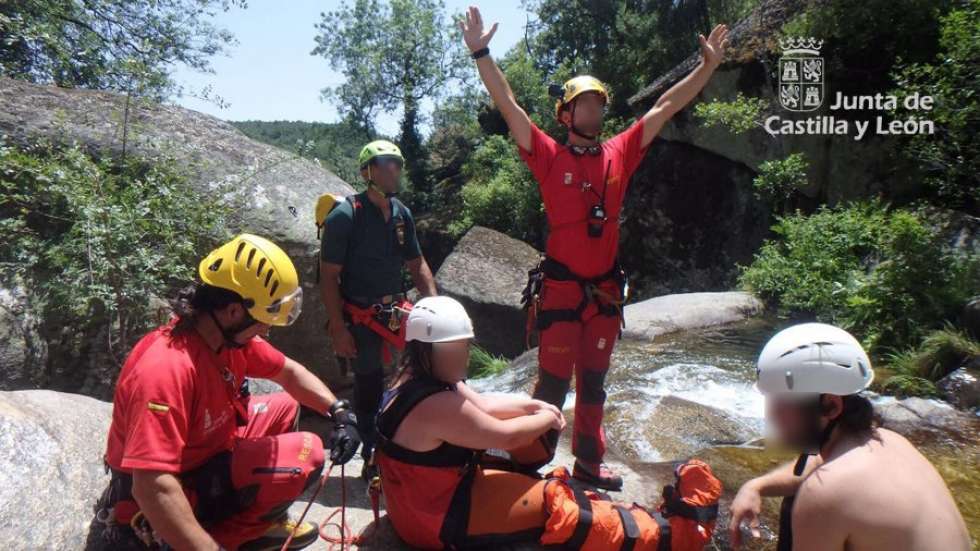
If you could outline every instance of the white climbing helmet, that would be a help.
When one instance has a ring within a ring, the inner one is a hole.
[[[805,394],[832,394],[841,396],[855,394],[867,388],[874,378],[871,362],[860,343],[847,331],[830,325],[818,323],[805,323],[784,329],[771,338],[761,353],[757,365],[757,388],[766,395]]]
[[[423,342],[433,343],[454,341],[473,338],[474,334],[472,322],[465,309],[457,300],[447,296],[424,297],[414,305],[408,317],[406,331],[406,341],[417,340]]]

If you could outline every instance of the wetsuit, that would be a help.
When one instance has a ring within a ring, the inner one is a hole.
[[[140,518],[139,507],[132,495],[132,472],[137,469],[171,473],[179,479],[198,520],[217,542],[229,550],[260,536],[275,522],[281,519],[309,482],[316,480],[325,460],[322,442],[316,434],[296,431],[299,404],[286,393],[250,396],[240,391],[245,377],[268,378],[276,376],[285,364],[285,356],[262,338],[256,336],[240,349],[224,347],[215,353],[195,330],[172,336],[173,322],[144,336],[129,354],[117,381],[105,460],[112,474],[110,484],[99,501],[87,548],[146,549],[137,530],[150,528]]]
[[[362,457],[369,458],[374,447],[375,433],[374,420],[383,390],[383,348],[386,342],[376,330],[352,318],[350,309],[375,312],[380,329],[391,327],[391,316],[399,316],[392,308],[404,300],[403,269],[405,262],[421,257],[421,250],[417,239],[414,220],[408,208],[396,198],[390,198],[391,216],[386,221],[382,211],[369,198],[366,191],[341,203],[327,215],[321,246],[321,261],[342,266],[340,288],[343,299],[348,306],[345,316],[357,350],[357,357],[352,360],[354,376],[354,407],[358,420],[358,431],[362,438]]]
[[[622,289],[617,262],[620,213],[629,181],[648,149],[642,146],[643,124],[637,121],[628,129],[597,147],[577,154],[570,148],[560,144],[532,123],[530,150],[518,149],[539,185],[549,225],[540,304],[536,304],[540,371],[533,396],[562,408],[572,374],[576,375],[576,397],[573,437],[573,453],[582,462],[595,465],[601,462],[606,450],[602,422],[605,397],[604,382],[614,344],[620,330]],[[593,218],[597,207],[601,208],[602,219]]]
[[[414,548],[432,549],[495,548],[509,543],[526,542],[561,545],[566,550],[699,551],[710,539],[722,486],[705,464],[693,461],[678,468],[678,485],[671,487],[671,498],[661,512],[601,499],[596,494],[570,486],[567,469],[561,468],[543,477],[485,467],[481,451],[444,443],[430,451],[420,452],[407,449],[392,441],[399,425],[419,402],[439,392],[454,391],[454,387],[431,379],[415,378],[386,393],[377,419],[378,441],[376,461],[379,466],[388,517],[399,536]]]

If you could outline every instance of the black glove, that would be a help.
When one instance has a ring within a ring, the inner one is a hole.
[[[331,406],[329,414],[335,425],[334,430],[328,441],[327,446],[331,449],[330,460],[335,464],[342,465],[350,461],[356,453],[361,443],[361,439],[356,428],[357,420],[355,414],[351,411],[349,403],[345,400],[339,400]]]

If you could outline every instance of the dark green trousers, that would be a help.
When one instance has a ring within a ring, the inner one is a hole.
[[[382,352],[383,338],[364,325],[350,324],[349,329],[354,339],[358,356],[350,362],[354,376],[354,408],[358,421],[358,431],[362,439],[362,456],[366,459],[371,456],[376,440],[375,417],[380,404],[384,388],[384,374],[382,360]]]

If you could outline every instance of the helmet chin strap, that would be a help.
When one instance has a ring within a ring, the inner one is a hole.
[[[577,103],[577,99],[572,101],[571,116],[570,131],[579,136],[588,140],[593,141],[597,141],[599,134],[594,134],[590,135],[582,132],[575,124],[575,111]]]
[[[801,476],[806,466],[807,461],[810,456],[819,454],[830,438],[839,421],[839,417],[828,421],[827,426],[820,430],[818,423],[818,417],[815,415],[810,418],[810,425],[808,429],[807,441],[804,450],[798,458],[794,466],[793,472],[795,476]],[[821,409],[822,401],[822,396],[817,398],[815,409],[818,415]]]
[[[391,192],[387,192],[382,189],[379,185],[374,182],[373,178],[372,169],[370,165],[368,167],[368,187],[373,188],[387,198],[391,198],[397,196],[398,192],[397,191]]]
[[[237,349],[243,348],[245,344],[237,342],[234,337],[259,322],[246,312],[247,318],[238,324],[227,328],[222,326],[212,311],[207,312],[214,323],[221,332],[227,347]]]

